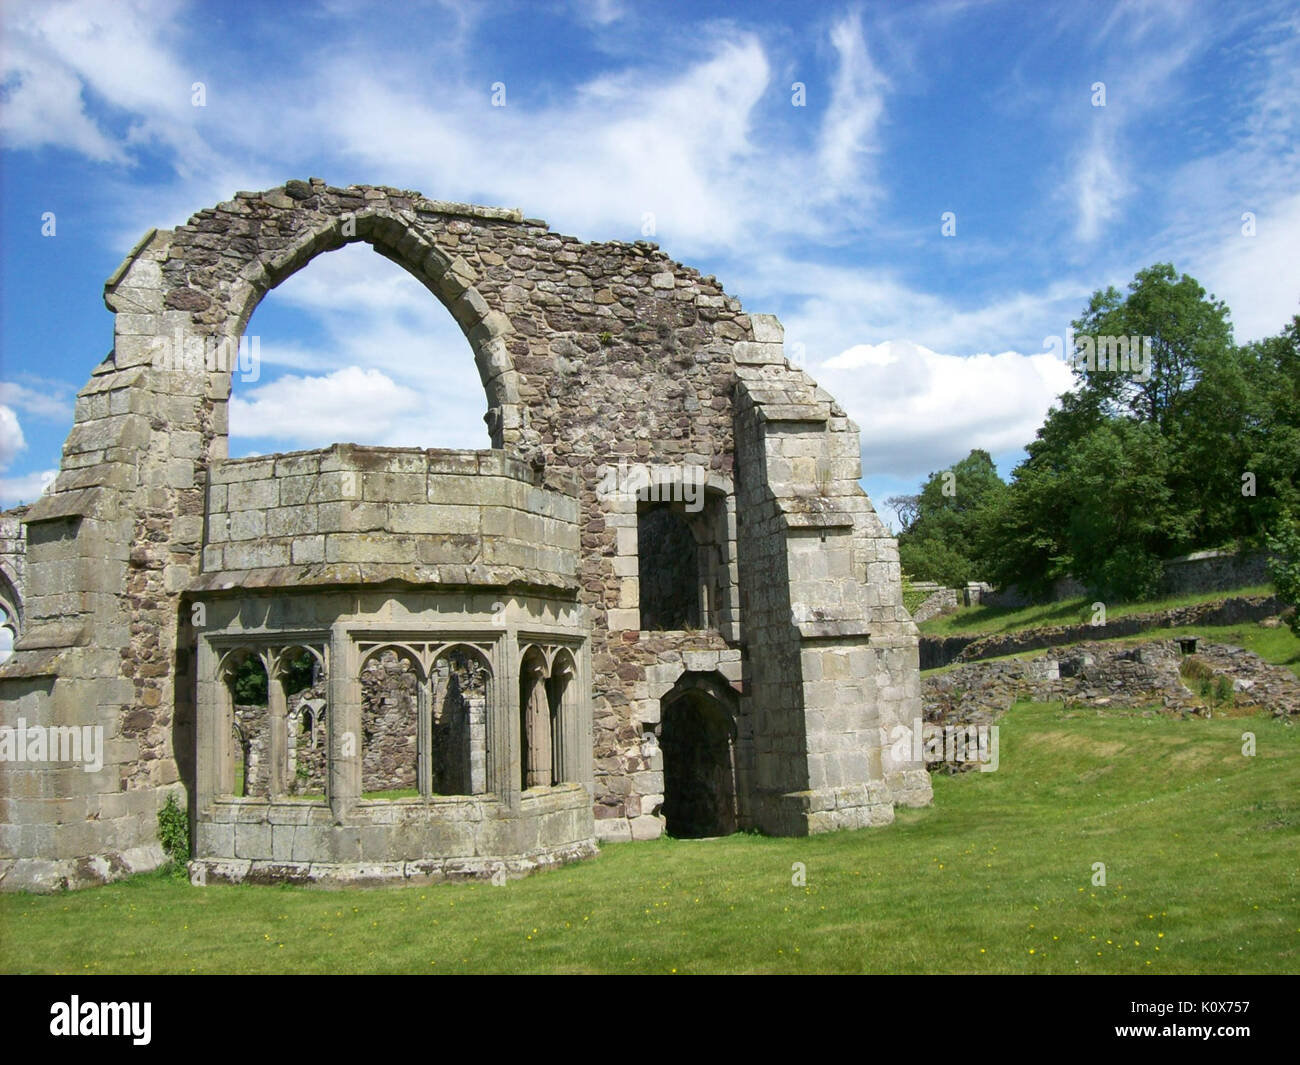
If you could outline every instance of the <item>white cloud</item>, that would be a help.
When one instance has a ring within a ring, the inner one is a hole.
[[[897,340],[851,347],[811,371],[821,384],[833,393],[860,427],[865,476],[888,474],[902,478],[917,478],[965,457],[971,448],[982,448],[995,455],[1017,451],[1031,440],[1055,398],[1072,387],[1074,377],[1062,359],[1048,354],[1025,355],[1012,351],[963,357],[941,354],[911,341]]]
[[[1188,269],[1209,291],[1227,303],[1232,313],[1235,340],[1240,343],[1277,334],[1300,310],[1300,193],[1278,203],[1273,209],[1257,213],[1255,237],[1244,236],[1238,228],[1219,244],[1194,260]]]
[[[888,83],[872,60],[863,33],[860,13],[836,24],[831,33],[831,41],[839,56],[839,66],[834,79],[829,107],[823,119],[819,152],[822,172],[831,189],[842,195],[847,188],[862,186],[861,168],[866,158],[878,150],[878,127],[884,113],[884,91]]]
[[[82,82],[70,71],[52,66],[42,67],[34,56],[13,54],[6,51],[0,75],[4,87],[0,115],[0,128],[9,146],[16,148],[39,148],[49,144],[68,147],[96,162],[124,162],[126,157],[122,149],[103,133],[86,113],[82,93]]]
[[[1076,238],[1086,244],[1094,243],[1117,214],[1120,202],[1130,193],[1131,187],[1119,162],[1120,151],[1113,127],[1107,128],[1105,112],[1100,110],[1087,144],[1074,160],[1071,188],[1077,214],[1075,229]]]
[[[396,382],[377,369],[352,366],[321,376],[285,375],[275,381],[252,388],[246,395],[233,395],[230,404],[231,435],[244,440],[269,440],[284,444],[287,449],[316,448],[340,441],[378,446],[443,447],[487,447],[486,432],[479,407],[478,421],[468,405],[456,405],[454,398],[426,393]]]
[[[3,79],[8,89],[2,128],[19,146],[62,145],[81,152],[96,161],[123,164],[131,159],[130,147],[152,142],[163,143],[174,151],[179,170],[204,170],[212,155],[195,126],[200,109],[191,104],[191,85],[202,78],[175,57],[166,38],[179,6],[167,0],[132,0],[106,5],[94,0],[66,0],[60,3],[7,5],[4,22]],[[91,118],[86,106],[88,95],[100,100],[108,113],[129,123],[124,133],[105,128],[102,121]]]
[[[484,418],[487,400],[468,341],[438,299],[401,268],[359,243],[318,257],[267,296],[248,322],[247,335],[258,337],[266,380],[250,387],[236,382],[231,407],[231,453],[247,455],[254,440],[260,449],[316,447],[342,441],[370,445],[483,448],[491,445]],[[302,340],[296,328],[301,323],[291,312],[306,314],[320,337]],[[274,377],[268,372],[278,367],[307,372]]]
[[[0,469],[7,467],[26,447],[26,441],[16,412],[9,406],[0,404]]]
[[[839,61],[831,80],[831,99],[820,126],[771,120],[773,47],[729,22],[704,23],[676,51],[684,60],[671,67],[647,57],[564,88],[530,85],[506,79],[507,107],[492,107],[484,70],[466,71],[463,55],[413,59],[387,49],[381,67],[367,50],[378,42],[351,33],[342,47],[321,40],[328,60],[284,66],[270,83],[249,87],[233,72],[206,69],[215,59],[183,59],[173,5],[141,1],[127,5],[63,4],[22,8],[11,18],[7,68],[22,64],[64,84],[58,122],[43,119],[34,103],[11,100],[14,128],[34,130],[23,144],[57,143],[103,161],[136,162],[144,145],[164,145],[179,182],[148,197],[147,218],[136,187],[123,197],[122,225],[176,223],[198,205],[226,198],[234,188],[272,187],[305,162],[327,163],[448,198],[521,206],[581,235],[604,238],[654,235],[681,255],[730,250],[773,238],[801,239],[840,231],[843,221],[825,208],[859,211],[878,196],[865,164],[877,147],[885,80],[869,56],[858,18],[842,20],[830,33]],[[85,94],[105,103],[125,134],[85,107]],[[190,107],[190,83],[208,80],[208,107]],[[599,21],[618,17],[619,4],[589,13]],[[655,233],[642,233],[647,215],[654,215]]]
[[[32,502],[39,497],[58,474],[58,470],[48,469],[14,477],[0,477],[0,507],[9,507]]]
[[[738,265],[728,289],[741,293],[750,312],[776,311],[783,319],[788,344],[802,344],[806,360],[814,365],[856,344],[879,342],[891,337],[905,337],[931,348],[966,355],[999,348],[1042,349],[1045,336],[1063,335],[1069,322],[1078,314],[1093,288],[1069,277],[1048,284],[1040,291],[1003,291],[996,299],[964,305],[911,286],[887,270],[853,265],[832,265],[771,253],[753,255]]]
[[[37,377],[33,375],[23,375],[30,384],[14,380],[0,380],[0,402],[35,418],[72,423],[73,407],[70,397],[71,387],[65,382]]]

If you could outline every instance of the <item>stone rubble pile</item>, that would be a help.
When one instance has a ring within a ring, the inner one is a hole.
[[[1248,650],[1224,644],[1197,644],[1194,654],[1184,654],[1179,640],[1167,639],[1126,646],[1091,641],[1060,650],[1055,656],[970,663],[923,679],[922,692],[925,722],[940,725],[990,725],[1017,700],[1062,701],[1091,707],[1148,708],[1185,715],[1210,716],[1221,709],[1269,711],[1277,717],[1300,717],[1300,678],[1286,668],[1272,665]]]

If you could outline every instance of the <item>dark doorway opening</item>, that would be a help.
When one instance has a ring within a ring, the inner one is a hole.
[[[699,838],[732,834],[737,828],[735,769],[735,740],[733,718],[723,703],[709,692],[696,688],[688,688],[666,696],[662,707],[660,744],[663,756],[665,790],[663,810],[668,835],[678,838]]]

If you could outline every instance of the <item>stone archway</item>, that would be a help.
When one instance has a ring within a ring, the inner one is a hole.
[[[663,757],[664,801],[662,810],[668,834],[678,838],[698,838],[732,834],[738,827],[735,745],[736,741],[735,699],[727,694],[731,689],[709,677],[688,674],[662,698],[659,742]]]
[[[0,627],[8,631],[12,641],[22,633],[22,601],[15,585],[4,570],[0,568]]]
[[[189,224],[169,233],[149,233],[105,284],[105,302],[116,312],[114,362],[118,370],[147,363],[159,369],[161,353],[168,368],[194,360],[195,353],[218,352],[216,372],[195,375],[195,384],[213,406],[204,429],[220,440],[208,457],[224,458],[225,416],[222,408],[230,395],[231,371],[246,324],[264,296],[319,255],[361,241],[414,276],[446,307],[470,344],[488,403],[486,420],[494,449],[526,445],[519,377],[506,341],[515,332],[509,316],[490,305],[477,289],[478,273],[463,257],[438,243],[437,233],[416,210],[399,207],[407,199],[369,188],[335,190],[314,182],[295,182],[263,194],[237,194],[236,199],[194,216]],[[516,213],[484,208],[467,208],[491,221],[519,222]],[[178,383],[170,390],[185,394],[195,389]]]

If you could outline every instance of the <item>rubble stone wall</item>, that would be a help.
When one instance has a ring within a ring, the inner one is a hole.
[[[111,738],[105,768],[69,789],[56,770],[40,772],[30,800],[0,782],[0,824],[45,828],[0,836],[0,887],[90,883],[158,860],[155,812],[171,789],[195,795],[197,708],[196,633],[186,622],[201,600],[250,588],[363,588],[383,582],[419,587],[521,589],[569,598],[586,619],[590,656],[592,803],[600,838],[646,838],[662,832],[663,771],[647,739],[663,695],[695,654],[739,693],[737,761],[748,759],[747,793],[738,797],[740,825],[794,833],[885,822],[895,803],[929,801],[925,770],[883,760],[882,734],[919,711],[916,630],[901,603],[896,546],[861,490],[858,431],[814,380],[785,362],[780,323],[748,312],[712,278],[671,260],[652,243],[581,242],[511,210],[438,202],[404,189],[333,185],[314,179],[236,195],[173,229],[147,233],[105,285],[105,301],[115,316],[114,348],[81,392],[56,483],[26,514],[25,630],[0,674],[5,721],[20,701],[39,722],[101,720]],[[261,296],[318,255],[363,240],[417,277],[460,324],[482,380],[492,450],[444,469],[436,452],[338,447],[312,453],[227,461],[228,407],[239,341]],[[719,602],[706,628],[661,635],[639,630],[636,495],[608,479],[621,464],[702,473],[719,501],[709,580]],[[458,511],[461,490],[477,494],[470,513]]]

